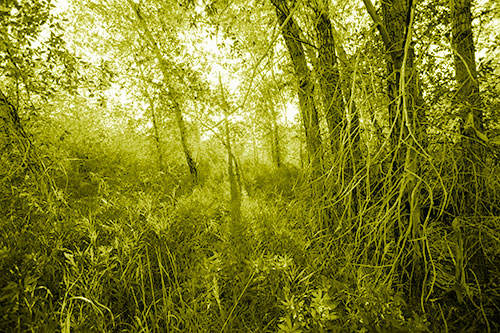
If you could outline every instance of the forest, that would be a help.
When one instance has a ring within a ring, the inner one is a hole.
[[[0,332],[500,332],[500,2],[492,0],[2,0],[0,8]]]

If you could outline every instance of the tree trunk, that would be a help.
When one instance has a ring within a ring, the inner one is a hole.
[[[391,62],[388,64],[390,76],[388,80],[388,93],[390,101],[389,108],[390,118],[394,125],[394,129],[391,133],[391,140],[394,148],[398,146],[399,141],[413,135],[417,139],[423,139],[421,128],[424,117],[422,107],[423,102],[419,86],[418,75],[414,67],[414,49],[411,36],[412,27],[410,25],[410,21],[413,9],[409,7],[406,0],[391,0],[382,3],[382,11],[390,40],[389,44],[386,44],[386,50],[390,54]],[[398,162],[404,161],[404,158],[398,158]]]
[[[272,161],[276,168],[281,168],[281,152],[279,132],[279,126],[278,122],[279,114],[275,109],[275,107],[271,97],[267,98],[263,92],[265,100],[265,107],[267,110],[267,114],[269,121],[270,119],[269,133],[271,152]]]
[[[405,0],[391,0],[382,3],[382,10],[390,41],[386,48],[391,57],[390,76],[388,83],[388,89],[390,101],[389,108],[390,119],[393,125],[393,130],[391,134],[392,149],[394,153],[392,169],[393,179],[401,182],[399,186],[401,210],[403,214],[407,213],[409,218],[403,220],[395,230],[398,237],[403,244],[407,241],[400,237],[404,234],[410,235],[411,239],[421,239],[422,228],[421,230],[420,164],[418,160],[418,147],[423,140],[422,122],[423,118],[422,100],[418,80],[418,75],[414,67],[414,49],[411,36],[414,13],[414,4]],[[423,277],[422,251],[424,245],[417,241],[413,241],[413,252],[412,271],[407,273],[413,278],[414,287],[420,288]]]
[[[197,168],[196,163],[192,157],[192,154],[189,148],[187,140],[187,130],[185,124],[179,104],[175,100],[172,96],[170,99],[173,105],[173,109],[178,127],[179,130],[181,143],[186,160],[189,170],[191,177],[192,182],[196,184],[198,180],[198,172]]]
[[[480,138],[484,130],[482,110],[482,104],[477,76],[473,35],[472,31],[471,0],[451,0],[452,31],[452,47],[454,54],[455,80],[458,86],[453,104],[458,109],[461,122],[460,131],[462,135],[461,146],[461,157],[459,181],[461,185],[455,198],[460,215],[471,216],[479,214],[481,210],[480,203],[481,194],[484,190],[484,183],[482,172],[485,155],[485,150]]]
[[[340,141],[342,140],[342,129],[345,112],[344,102],[342,98],[340,79],[336,54],[335,43],[331,24],[328,13],[328,1],[319,1],[321,2],[315,10],[316,14],[316,24],[315,28],[318,42],[318,54],[317,75],[321,88],[327,123],[329,130],[331,148],[334,155],[338,154]]]
[[[230,202],[233,231],[232,230],[233,236],[237,237],[240,231],[239,229],[241,213],[241,193],[239,183],[238,185],[237,165],[232,152],[230,134],[229,123],[226,115],[225,123],[226,135],[226,144],[228,155],[228,174],[230,186],[230,196],[231,194]]]
[[[232,240],[235,241],[239,240],[243,231],[243,226],[241,222],[241,205],[242,197],[241,174],[237,160],[232,151],[231,136],[231,132],[229,124],[229,115],[231,114],[228,102],[225,93],[221,77],[219,72],[219,83],[222,102],[222,107],[224,114],[225,135],[221,139],[221,140],[226,148],[228,156],[228,163],[227,168],[230,187],[230,206],[231,218],[230,231],[232,236]]]
[[[290,15],[290,12],[285,1],[281,0],[270,0],[275,7],[278,19],[282,27],[282,34],[289,52],[298,82],[298,92],[299,104],[304,128],[306,137],[306,141],[309,158],[311,159],[313,175],[313,183],[318,184],[318,178],[322,175],[323,169],[323,153],[321,143],[321,133],[318,115],[313,97],[313,93],[314,85],[311,79],[309,68],[308,70],[304,49],[300,41],[300,29],[296,23]],[[319,195],[322,191],[321,187],[316,186],[315,192]]]
[[[390,56],[388,85],[390,132],[391,151],[388,172],[388,195],[392,198],[389,202],[391,209],[395,209],[398,213],[398,222],[394,227],[395,239],[399,246],[407,246],[409,239],[421,239],[422,230],[421,211],[421,171],[418,159],[420,147],[425,146],[425,131],[423,127],[424,116],[422,107],[423,101],[419,86],[418,75],[414,66],[414,49],[412,41],[412,36],[415,7],[414,1],[398,0],[390,0],[382,2],[382,8],[383,22],[378,16],[370,0],[363,0],[381,35],[387,52]],[[413,293],[412,286],[418,288],[422,285],[423,277],[423,262],[422,258],[423,246],[418,240],[411,243],[413,248],[406,251],[412,251],[413,255],[410,271],[403,262],[398,264],[402,271],[412,279],[409,286]]]
[[[459,185],[453,195],[459,216],[478,218],[482,215],[484,209],[481,203],[481,199],[485,190],[485,180],[483,174],[485,155],[485,147],[481,141],[484,136],[484,130],[481,99],[475,57],[474,43],[472,29],[471,0],[450,0],[452,24],[452,47],[454,55],[455,78],[457,85],[457,89],[453,105],[458,109],[461,122],[460,131],[462,135],[459,156],[459,174],[458,179]],[[475,239],[480,247],[470,259],[470,266],[475,272],[478,281],[485,286],[489,281],[488,271],[485,262],[481,239]],[[457,299],[461,300],[459,291],[457,288]],[[457,287],[463,287],[457,279]]]
[[[272,139],[273,143],[272,145],[273,147],[273,159],[274,163],[277,168],[280,168],[282,164],[281,157],[280,139],[279,134],[279,128],[277,120],[276,112],[272,111],[273,115]]]
[[[335,31],[332,26],[332,36],[335,41],[335,50],[338,56],[340,79],[340,87],[342,94],[345,99],[347,114],[344,116],[347,123],[348,141],[348,155],[347,168],[346,172],[350,180],[355,179],[358,169],[363,167],[362,164],[363,163],[361,150],[360,135],[361,128],[360,119],[353,96],[354,84],[356,73],[349,61],[346,53]],[[351,203],[352,212],[351,216],[354,216],[359,210],[363,196],[363,187],[354,188],[350,193],[352,205]]]
[[[147,99],[150,106],[152,123],[153,124],[154,136],[156,146],[158,155],[158,170],[162,171],[163,165],[163,152],[161,146],[161,141],[160,137],[158,124],[156,112],[153,99],[148,93],[146,89],[147,88],[143,88],[143,94]]]

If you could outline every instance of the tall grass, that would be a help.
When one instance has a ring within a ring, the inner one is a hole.
[[[242,202],[242,217],[244,227],[237,240],[231,234],[228,185],[210,178],[195,187],[180,178],[176,180],[154,172],[125,176],[93,169],[87,181],[94,190],[80,192],[78,184],[85,177],[72,177],[71,173],[80,172],[70,168],[66,170],[69,192],[60,187],[60,199],[45,198],[34,184],[27,183],[10,187],[11,205],[2,207],[0,258],[0,331],[13,332],[62,331],[67,332],[293,332],[359,331],[378,332],[473,331],[478,328],[496,330],[498,290],[492,285],[486,287],[466,281],[463,285],[456,285],[457,237],[436,218],[428,218],[423,235],[425,277],[419,286],[411,282],[412,275],[405,275],[413,257],[394,238],[392,232],[397,216],[397,208],[381,210],[388,202],[375,184],[371,184],[370,204],[362,202],[356,214],[345,212],[351,199],[346,192],[332,192],[338,187],[333,183],[320,204],[311,202],[304,176],[297,170],[270,170],[247,176],[250,183]],[[479,222],[466,219],[459,221],[464,244],[463,269],[468,270],[472,264],[468,260],[478,246],[473,241],[480,238],[489,266],[498,262],[498,219],[490,218]],[[331,220],[338,219],[335,229],[327,231],[318,224],[318,216],[327,204]],[[457,288],[461,288],[465,301],[461,308],[454,306]],[[411,299],[409,287],[416,286],[421,291],[419,299]],[[492,267],[490,281],[498,280],[498,271]],[[406,243],[415,242],[408,235]]]

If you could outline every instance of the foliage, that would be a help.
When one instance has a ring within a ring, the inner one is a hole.
[[[484,129],[472,139],[483,159],[467,159],[464,127],[479,130],[463,121],[457,105],[449,3],[438,0],[417,3],[415,25],[401,27],[413,42],[406,50],[406,69],[421,80],[423,122],[412,128],[425,133],[425,140],[414,140],[417,134],[394,136],[393,106],[404,108],[389,93],[392,84],[404,96],[405,77],[395,85],[389,69],[392,50],[385,50],[378,31],[364,7],[351,1],[259,1],[168,2],[155,0],[127,1],[70,1],[64,12],[61,3],[43,0],[11,1],[0,4],[0,332],[47,332],[370,332],[499,331],[500,225],[499,121],[498,4],[484,0],[472,8],[481,105]],[[288,61],[296,55],[288,52],[275,11],[285,8],[291,12],[282,25],[294,20],[313,88],[309,100],[317,110],[321,157],[307,153],[307,121],[295,95],[304,82]],[[349,106],[340,112],[338,127],[330,132],[326,98],[322,97],[320,50],[316,23],[319,13],[331,22],[342,102]],[[197,183],[191,180],[188,157],[196,161]],[[235,219],[235,199],[241,212]]]

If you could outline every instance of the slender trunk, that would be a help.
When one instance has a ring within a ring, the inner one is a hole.
[[[336,32],[332,26],[332,31],[335,44],[335,49],[338,56],[338,59],[341,66],[339,71],[341,74],[340,76],[341,80],[340,87],[343,95],[347,104],[347,111],[353,125],[359,126],[359,118],[356,112],[356,105],[352,93],[354,86],[355,72],[350,63],[347,55],[340,41]]]
[[[193,158],[187,142],[187,132],[181,109],[179,104],[177,101],[177,97],[174,90],[169,81],[170,73],[166,65],[166,61],[163,56],[155,40],[141,14],[139,9],[139,5],[134,3],[132,0],[127,0],[136,15],[137,20],[144,33],[146,39],[150,45],[159,65],[161,71],[163,75],[163,82],[167,90],[167,94],[172,104],[180,134],[181,143],[193,184],[198,182],[198,172],[196,164]]]
[[[146,89],[144,89],[143,93],[146,97],[150,106],[152,123],[153,124],[154,136],[156,146],[158,155],[158,170],[162,171],[163,165],[163,154],[161,146],[161,141],[160,137],[158,124],[154,102],[150,95],[147,93]]]
[[[298,131],[296,138],[298,139],[299,143],[300,162],[300,168],[303,169],[305,165],[305,162],[307,158],[306,154],[304,151],[304,141],[302,135],[302,131]]]
[[[281,156],[280,141],[278,124],[276,118],[277,117],[273,117],[273,126],[272,130],[273,136],[272,134],[273,146],[273,158],[276,168],[280,168],[282,163],[281,160]]]
[[[231,194],[230,202],[232,222],[233,230],[232,229],[233,236],[238,237],[240,229],[241,211],[241,189],[239,179],[240,178],[237,164],[232,151],[230,130],[228,118],[226,113],[225,119],[226,145],[228,156],[228,174],[230,186],[230,196]]]
[[[158,164],[159,170],[162,170],[163,166],[163,152],[162,152],[160,136],[159,131],[157,119],[155,109],[153,104],[151,104],[151,109],[153,126],[154,130],[154,136],[157,148],[158,158]]]
[[[276,167],[279,168],[281,167],[281,151],[280,146],[279,127],[278,123],[279,113],[275,109],[274,105],[270,97],[267,101],[266,106],[268,112],[268,116],[270,119],[270,126],[269,133],[271,148],[271,153],[273,162]]]
[[[233,240],[235,241],[239,240],[243,231],[243,226],[241,223],[241,202],[242,198],[241,175],[240,169],[232,150],[231,137],[231,133],[229,123],[229,119],[230,111],[222,81],[220,74],[219,75],[219,82],[222,101],[222,108],[224,112],[225,139],[221,139],[227,150],[228,156],[228,175],[230,186],[230,204],[231,218],[232,222],[230,228]]]
[[[354,180],[354,182],[359,169],[363,168],[362,161],[363,163],[361,148],[360,136],[361,130],[360,119],[353,96],[355,78],[356,74],[348,61],[346,53],[341,44],[337,38],[336,45],[337,52],[341,65],[341,80],[340,84],[343,96],[346,100],[347,108],[348,135],[349,156],[347,172]],[[354,203],[352,206],[354,215],[359,211],[363,198],[367,191],[363,192],[363,187],[357,187],[359,188],[354,188],[351,194]]]
[[[253,165],[256,166],[258,162],[257,145],[256,133],[255,128],[255,120],[253,120],[252,125],[252,137],[253,155]]]
[[[187,140],[187,131],[183,117],[182,112],[178,103],[173,99],[171,99],[173,105],[173,109],[178,127],[179,130],[181,143],[186,160],[189,170],[191,177],[192,183],[197,183],[198,179],[198,172],[196,164],[193,158],[192,159],[192,154],[189,148]]]
[[[350,139],[355,150],[354,152],[357,156],[352,160],[356,160],[361,157],[360,146],[360,125],[359,116],[353,96],[355,78],[356,74],[355,71],[350,64],[346,53],[342,45],[338,39],[336,32],[332,29],[333,37],[335,41],[335,48],[341,65],[340,68],[340,89],[347,105],[347,116],[349,127]]]

